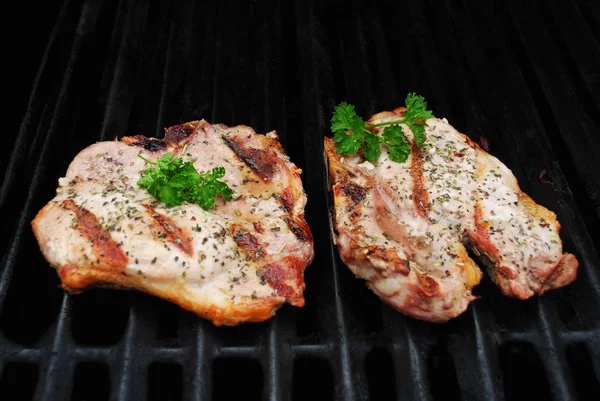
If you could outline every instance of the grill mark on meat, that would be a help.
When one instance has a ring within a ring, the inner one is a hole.
[[[160,237],[172,243],[186,253],[193,256],[193,249],[191,239],[190,241],[191,235],[185,231],[180,227],[170,218],[155,211],[153,207],[144,203],[143,205],[146,209],[147,214],[152,218],[152,223],[155,228],[161,232]]]
[[[195,131],[199,123],[198,121],[194,121],[169,127],[170,128],[165,129],[165,142],[168,144],[178,144],[192,135]]]
[[[261,234],[264,233],[264,229],[259,221],[254,221],[253,224],[254,227],[257,232]]]
[[[234,240],[240,249],[250,256],[254,259],[264,258],[264,253],[263,251],[266,245],[261,243],[257,238],[246,230],[243,226],[236,224],[232,224],[230,228],[231,233]]]
[[[412,148],[412,155],[411,174],[413,182],[412,189],[412,195],[415,206],[420,216],[427,219],[429,206],[428,193],[423,182],[423,158],[421,157],[419,149],[415,141],[413,141]]]
[[[277,157],[270,149],[260,149],[248,147],[238,139],[222,135],[222,138],[227,146],[246,164],[259,176],[264,179],[272,179],[275,173],[275,167],[277,164]]]
[[[278,295],[287,298],[290,304],[300,307],[304,305],[304,299],[302,294],[305,287],[303,276],[303,264],[301,259],[294,255],[289,255],[275,262],[266,264],[262,271],[262,275],[267,283],[273,288]]]
[[[482,212],[480,203],[476,203],[474,206],[474,216],[475,234],[474,243],[477,244],[472,247],[473,252],[487,265],[495,266],[496,273],[508,279],[513,279],[517,277],[518,273],[512,269],[502,264],[498,258],[499,252],[495,246],[491,241],[488,234],[488,227],[482,220]]]
[[[406,228],[402,225],[398,216],[390,210],[384,197],[389,199],[389,196],[386,192],[385,188],[374,190],[373,198],[376,216],[381,216],[381,218],[377,218],[377,223],[384,233],[388,236],[390,240],[394,241],[402,245],[407,254],[411,255],[415,253],[415,247],[409,238],[413,237],[406,232]]]
[[[464,139],[468,146],[477,151],[481,148],[480,147],[477,143],[472,140],[467,136],[465,135]]]
[[[382,269],[376,261],[381,261],[386,263],[385,270],[389,270],[400,273],[407,276],[411,270],[409,261],[400,258],[394,249],[376,245],[366,247],[365,257],[371,262],[375,268]]]
[[[75,213],[76,221],[70,226],[90,241],[94,252],[97,258],[99,266],[108,266],[114,269],[125,269],[128,263],[128,258],[115,240],[111,236],[110,232],[101,226],[96,216],[88,210],[78,205],[72,199],[62,200],[62,207]]]
[[[142,135],[136,135],[134,136],[126,137],[122,139],[122,143],[123,142],[131,146],[139,146],[149,151],[155,152],[161,150],[166,149],[167,145],[164,140],[160,139],[148,138]]]
[[[367,190],[364,188],[351,182],[347,182],[342,186],[342,190],[344,193],[353,203],[355,205],[363,201],[366,196]]]
[[[305,221],[291,218],[284,218],[285,221],[290,229],[299,241],[304,242],[312,241],[312,234],[306,222]]]
[[[428,297],[433,297],[439,295],[440,291],[438,282],[433,278],[427,275],[422,274],[417,272],[417,276],[420,286],[419,291],[423,294]]]
[[[279,196],[278,200],[282,205],[283,209],[286,213],[290,213],[292,209],[295,197],[294,196],[293,189],[288,187],[284,189],[283,193]]]

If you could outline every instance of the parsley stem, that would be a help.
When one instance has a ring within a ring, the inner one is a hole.
[[[145,161],[147,163],[151,164],[156,165],[156,163],[149,160],[145,158],[139,154],[138,153],[138,157]]]
[[[371,124],[367,125],[367,129],[376,127],[389,125],[402,124],[407,124],[406,119],[401,119],[403,120],[392,121],[379,123],[377,124]]]

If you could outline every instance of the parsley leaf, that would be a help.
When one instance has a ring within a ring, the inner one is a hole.
[[[334,140],[339,154],[343,155],[354,154],[358,152],[364,139],[366,123],[361,118],[357,116],[354,107],[344,102],[335,107],[335,112],[331,122],[331,129],[334,134]],[[353,131],[350,135],[346,131]]]
[[[381,137],[372,132],[368,132],[365,137],[363,154],[368,161],[373,162],[377,161],[382,152],[381,147],[382,142]]]
[[[334,140],[337,152],[341,155],[357,154],[361,152],[367,160],[373,162],[377,161],[382,152],[381,145],[385,145],[391,160],[401,163],[406,161],[411,152],[411,147],[401,128],[401,124],[408,126],[413,134],[416,145],[420,148],[426,140],[425,129],[425,120],[434,117],[432,112],[426,109],[427,104],[424,98],[414,93],[409,93],[405,100],[405,109],[402,120],[391,121],[375,124],[368,124],[357,115],[353,106],[344,102],[335,107],[333,116],[331,120],[331,129],[334,134]],[[386,126],[381,136],[374,133],[371,128]]]
[[[392,125],[385,127],[383,134],[384,142],[387,146],[390,159],[396,162],[401,163],[406,162],[411,151],[410,145],[404,134],[404,133],[400,125]]]
[[[409,93],[406,98],[405,102],[406,110],[403,114],[407,124],[413,133],[416,142],[419,147],[425,142],[425,119],[434,117],[431,111],[426,110],[427,104],[424,98],[413,93]]]
[[[221,194],[227,201],[232,199],[233,192],[227,183],[217,180],[225,176],[225,168],[220,166],[201,174],[196,170],[191,161],[183,162],[183,158],[175,158],[171,153],[167,153],[155,162],[138,155],[142,159],[147,163],[155,166],[142,171],[142,177],[137,181],[138,186],[143,187],[156,198],[167,205],[180,205],[185,201],[198,204],[204,209],[208,210],[216,205],[214,197]]]

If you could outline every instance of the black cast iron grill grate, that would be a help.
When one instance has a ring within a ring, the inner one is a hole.
[[[1,184],[0,285],[0,399],[78,400],[323,399],[357,400],[402,399],[435,400],[596,399],[600,391],[600,206],[600,5],[593,1],[510,2],[462,1],[367,2],[182,1],[174,6],[158,1],[67,1],[63,4],[14,4],[9,18],[19,18],[34,35],[8,44],[8,77],[18,89],[10,93],[3,147],[0,151]],[[32,217],[54,194],[56,183],[78,151],[94,142],[138,133],[161,137],[163,127],[199,118],[230,125],[246,124],[263,133],[276,128],[291,159],[304,170],[303,179],[309,199],[306,215],[315,237],[316,259],[306,272],[306,308],[283,307],[274,319],[262,324],[218,328],[166,302],[137,292],[95,290],[67,297],[39,251],[29,226]],[[464,315],[442,326],[407,319],[383,304],[341,264],[329,235],[322,143],[333,106],[343,100],[354,103],[362,116],[396,107],[411,90],[425,96],[436,114],[490,149],[515,173],[523,190],[559,215],[565,249],[576,254],[581,263],[578,281],[568,287],[527,301],[507,300],[486,278],[476,291],[481,297]]]

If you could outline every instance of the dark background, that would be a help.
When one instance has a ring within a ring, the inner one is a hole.
[[[472,1],[180,1],[175,4],[157,1],[69,0],[62,2],[14,2],[5,8],[4,19],[15,24],[3,36],[5,123],[0,162],[0,399],[88,400],[271,399],[395,399],[442,400],[595,399],[600,392],[600,178],[600,4],[593,1],[506,2]],[[163,127],[202,118],[214,123],[250,125],[261,133],[276,129],[291,160],[304,170],[303,179],[309,202],[305,214],[315,237],[316,258],[306,272],[306,306],[300,310],[286,305],[268,322],[221,329],[166,302],[140,293],[100,289],[66,297],[35,242],[28,222],[53,195],[58,181],[78,151],[95,142],[130,135],[163,136]],[[475,292],[481,296],[464,315],[442,326],[409,319],[382,304],[340,261],[329,235],[322,143],[334,105],[342,101],[352,102],[363,117],[402,105],[406,93],[413,91],[426,97],[432,111],[487,148],[514,172],[523,190],[559,216],[565,249],[580,260],[580,276],[571,286],[525,301],[506,299],[486,276]]]

